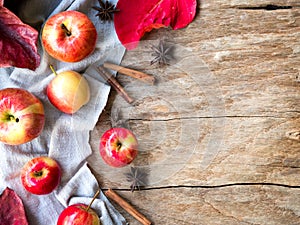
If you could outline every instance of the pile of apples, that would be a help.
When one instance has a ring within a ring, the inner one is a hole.
[[[42,43],[45,50],[49,55],[58,60],[66,62],[77,62],[89,56],[95,49],[97,37],[97,31],[91,20],[83,13],[76,11],[64,11],[53,16],[48,19],[45,24],[42,31]],[[35,96],[27,90],[19,88],[5,88],[0,91],[0,142],[9,145],[20,145],[31,141],[36,138],[41,134],[45,124],[45,112],[42,102]],[[89,102],[90,96],[90,89],[87,81],[82,75],[75,71],[64,71],[57,74],[52,67],[55,78],[48,84],[46,92],[49,100],[57,109],[64,113],[71,114],[75,113],[83,106]],[[36,195],[44,195],[52,193],[59,185],[62,173],[61,166],[53,159],[46,156],[41,156],[32,159],[23,166],[21,173],[21,182],[25,189],[29,192]],[[99,151],[105,163],[113,167],[122,167],[131,163],[136,157],[138,153],[138,143],[134,134],[126,128],[119,127],[107,130],[102,136],[100,140]],[[57,224],[71,225],[82,224],[90,225],[100,224],[99,218],[96,212],[88,206],[83,204],[77,204],[67,207],[59,216]]]
[[[93,52],[95,48],[97,39],[97,31],[91,20],[83,13],[76,11],[63,11],[49,18],[44,25],[41,38],[45,51],[55,59],[66,62],[77,62],[85,58]],[[44,126],[45,120],[44,108],[40,100],[35,96],[26,90],[18,88],[7,88],[0,90],[0,141],[10,145],[19,145],[30,141],[40,135]],[[90,90],[88,82],[82,75],[75,71],[65,71],[58,73],[51,67],[55,75],[48,85],[46,90],[49,101],[59,110],[68,114],[72,114],[78,111],[81,107],[89,102],[90,96]]]

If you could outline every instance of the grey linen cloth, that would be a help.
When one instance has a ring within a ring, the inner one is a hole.
[[[66,63],[57,61],[44,52],[39,40],[39,51],[41,55],[41,65],[34,71],[17,68],[0,68],[0,88],[15,87],[26,89],[38,97],[44,103],[46,120],[44,129],[41,135],[32,141],[18,146],[11,146],[0,143],[0,193],[7,187],[12,188],[23,200],[28,220],[30,225],[52,225],[56,224],[58,216],[66,206],[76,203],[89,203],[99,187],[96,179],[88,167],[86,160],[92,153],[89,143],[89,133],[94,127],[106,103],[111,88],[94,77],[88,75],[84,72],[89,65],[107,60],[119,63],[126,50],[121,46],[115,33],[113,22],[104,23],[95,16],[97,12],[90,7],[99,4],[97,0],[29,0],[20,2],[18,16],[26,23],[40,29],[48,17],[61,11],[68,10],[77,10],[88,15],[95,25],[98,32],[98,37],[96,49],[92,54],[85,59],[77,63]],[[54,76],[49,68],[51,63],[57,71],[74,70],[82,73],[88,81],[91,91],[91,98],[88,104],[72,115],[62,113],[52,106],[45,93],[46,86]],[[31,194],[24,189],[20,180],[20,172],[25,163],[31,159],[42,155],[47,155],[57,160],[62,169],[62,179],[58,188],[50,194],[40,196]],[[98,214],[103,225],[126,224],[125,220],[122,215],[118,212],[101,192],[92,206]],[[96,170],[102,168],[92,168]]]

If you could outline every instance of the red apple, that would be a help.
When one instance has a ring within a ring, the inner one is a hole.
[[[96,212],[88,206],[84,204],[80,203],[69,206],[63,210],[59,216],[57,223],[57,225],[100,225],[100,221],[98,216]]]
[[[120,127],[112,128],[106,131],[102,136],[100,140],[100,147],[99,145],[100,154],[105,162],[109,165],[113,167],[121,167],[125,166],[129,164],[134,160],[138,153],[138,143],[136,138],[134,134],[130,130]]]
[[[58,163],[53,159],[49,157],[45,156],[40,156],[42,157],[37,157],[27,162],[24,166],[21,171],[21,181],[23,185],[26,190],[33,194],[40,195],[48,194],[52,192],[56,188],[60,182],[61,176],[61,169]]]
[[[18,88],[8,88],[0,90],[0,141],[7,144],[12,145],[17,145],[22,144],[28,142],[32,140],[40,135],[43,129],[45,121],[44,109],[43,105],[40,100],[31,93],[26,90]]]
[[[94,51],[96,45],[97,37],[97,32],[95,27],[91,20],[84,14],[80,12],[76,11],[64,11],[54,15],[47,20],[43,28],[41,37],[43,45],[48,54],[57,59],[61,61],[68,62],[77,62],[83,59],[89,55]]]
[[[72,114],[76,112],[84,105],[89,101],[90,97],[90,89],[87,80],[80,74],[74,71],[66,71],[56,74],[54,70],[54,72],[56,75],[54,79],[48,84],[47,89],[47,95],[50,102],[58,109],[63,112],[68,114]]]

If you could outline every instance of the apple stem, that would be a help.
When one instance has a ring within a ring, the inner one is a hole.
[[[87,212],[91,207],[92,204],[96,198],[99,194],[100,193],[100,189],[98,189],[94,196],[93,197],[93,198],[90,203],[86,209]]]
[[[16,118],[12,115],[8,115],[7,117],[9,121],[19,122],[19,118]]]
[[[35,177],[39,177],[43,175],[43,171],[39,170],[41,171],[34,171],[33,173]]]
[[[72,33],[71,32],[65,25],[65,23],[64,25],[62,22],[61,27],[64,31],[67,36],[71,36]]]
[[[118,142],[116,148],[117,151],[121,151],[120,150],[122,146],[122,143],[120,142]]]
[[[57,75],[57,73],[54,68],[53,65],[50,65],[50,68],[52,72],[53,72],[56,77]]]

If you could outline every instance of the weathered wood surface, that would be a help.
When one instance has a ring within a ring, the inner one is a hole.
[[[120,75],[119,80],[136,100],[134,107],[130,105],[112,91],[105,111],[101,116],[97,125],[91,133],[91,145],[94,153],[88,160],[103,189],[113,188],[157,224],[300,224],[300,77],[300,0],[286,1],[281,0],[259,1],[220,1],[199,1],[198,13],[193,23],[181,30],[159,29],[148,34],[138,49],[126,53],[122,64],[154,75],[158,81],[154,87]],[[148,187],[143,190],[131,193],[124,173],[128,172],[129,168],[111,169],[102,162],[98,152],[99,138],[105,130],[116,124],[129,126],[136,134],[140,143],[141,152],[134,165],[150,168]],[[163,38],[175,44],[175,55],[181,59],[168,68],[149,64],[152,58],[150,46]],[[140,224],[130,216],[120,209],[131,224]]]

